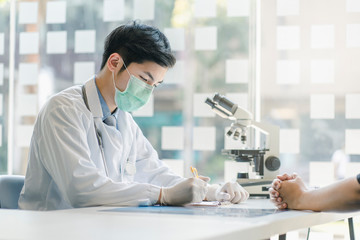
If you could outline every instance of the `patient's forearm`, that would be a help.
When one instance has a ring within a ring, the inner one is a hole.
[[[316,211],[323,211],[340,210],[342,211],[347,210],[351,210],[360,209],[360,185],[357,180],[355,176],[338,182],[322,188],[305,192],[299,204],[299,209],[308,209]]]

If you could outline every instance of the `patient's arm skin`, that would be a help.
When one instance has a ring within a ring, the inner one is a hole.
[[[302,210],[325,211],[335,211],[356,210],[360,210],[360,185],[358,182],[356,177],[349,178],[335,183],[328,186],[313,190],[309,190],[305,185],[301,178],[295,174],[290,176],[286,174],[286,176],[283,175],[274,180],[270,193],[271,199],[277,207],[281,209],[286,208]]]

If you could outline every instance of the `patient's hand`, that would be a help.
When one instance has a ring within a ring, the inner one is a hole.
[[[295,178],[281,182],[281,186],[278,190],[279,195],[283,204],[286,203],[286,207],[290,209],[305,209],[301,206],[303,206],[307,203],[305,199],[305,195],[308,190],[300,176],[295,176]]]
[[[292,175],[288,175],[286,172],[285,174],[277,176],[277,179],[274,179],[274,180],[270,189],[269,188],[270,196],[270,200],[280,209],[284,209],[288,207],[288,206],[285,200],[284,202],[283,199],[281,195],[280,194],[279,189],[281,188],[284,181],[292,180],[296,178],[298,174],[294,173]]]

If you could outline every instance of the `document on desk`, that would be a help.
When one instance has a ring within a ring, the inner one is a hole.
[[[228,201],[223,202],[217,201],[201,201],[203,202],[198,202],[186,204],[185,207],[218,207],[223,205],[227,205],[232,204]]]

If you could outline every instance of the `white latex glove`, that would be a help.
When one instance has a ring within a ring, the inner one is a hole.
[[[208,185],[208,190],[206,196],[206,200],[211,201],[229,201],[232,203],[239,203],[247,200],[249,196],[249,193],[241,186],[238,183],[234,182],[227,182],[227,183],[221,186],[215,184],[213,185]]]
[[[161,189],[161,193],[160,202],[161,205],[181,205],[193,202],[200,202],[204,199],[207,192],[207,183],[202,180],[198,178],[189,178],[171,187],[165,187]]]

